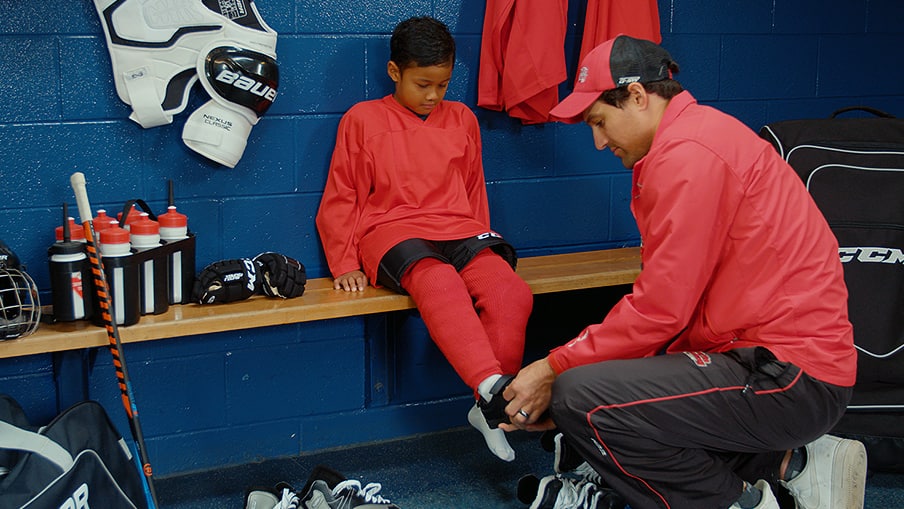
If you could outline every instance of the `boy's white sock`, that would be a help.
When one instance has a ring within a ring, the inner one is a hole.
[[[490,390],[499,378],[501,378],[501,374],[495,374],[491,375],[485,379],[478,385],[477,390],[478,394],[482,397],[487,401],[493,398],[491,393],[490,395]]]
[[[488,447],[493,454],[505,461],[512,461],[515,457],[515,453],[507,441],[504,430],[498,428],[494,429],[490,428],[479,407],[475,404],[468,413],[468,420],[470,424],[482,434]]]

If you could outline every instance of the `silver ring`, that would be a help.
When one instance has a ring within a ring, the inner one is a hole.
[[[527,419],[530,417],[530,414],[526,412],[523,409],[519,409],[517,413]]]

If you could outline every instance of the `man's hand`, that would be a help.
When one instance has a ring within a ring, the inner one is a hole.
[[[368,285],[367,279],[364,273],[358,269],[344,274],[338,277],[334,281],[334,289],[338,290],[342,289],[346,291],[363,291]]]
[[[506,407],[506,412],[510,417],[512,424],[502,424],[498,426],[506,431],[521,429],[529,431],[541,431],[555,428],[553,421],[548,417],[541,419],[550,405],[552,385],[557,375],[548,362],[546,357],[523,368],[503,392],[503,397],[510,402]]]

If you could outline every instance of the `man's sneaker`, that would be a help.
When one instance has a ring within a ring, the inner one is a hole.
[[[330,509],[334,499],[332,495],[332,489],[327,485],[325,481],[320,480],[308,481],[304,489],[298,493],[299,501],[299,507],[302,509]]]
[[[491,397],[488,401],[479,395],[477,404],[484,416],[490,428],[494,429],[498,428],[499,424],[511,422],[509,417],[505,411],[508,402],[502,395],[505,389],[515,377],[511,375],[501,375],[490,389]]]
[[[540,440],[542,448],[548,452],[554,453],[554,473],[565,473],[573,471],[579,468],[582,464],[586,464],[584,460],[576,450],[570,446],[562,433],[556,430],[550,430],[544,432],[541,436]]]
[[[260,489],[255,489],[246,493],[244,509],[273,509],[275,505],[279,502],[277,496],[268,490]]]
[[[554,453],[554,472],[558,474],[571,474],[571,476],[580,479],[591,481],[601,487],[609,489],[609,485],[603,479],[595,469],[588,464],[578,452],[578,451],[569,445],[565,437],[562,433],[555,430],[545,431],[541,438],[541,444],[544,449]]]
[[[625,505],[624,499],[614,491],[600,486],[586,479],[576,479],[560,474],[554,474],[539,479],[532,475],[524,476],[519,480],[517,494],[520,501],[529,505],[529,509],[624,509]]]
[[[378,483],[370,483],[363,485],[357,480],[349,479],[334,469],[323,465],[318,465],[312,472],[305,487],[299,495],[300,501],[299,507],[305,509],[400,509],[396,505],[379,494],[382,486]]]
[[[588,470],[595,473],[590,466],[573,447],[570,446],[562,433],[556,430],[544,431],[540,438],[540,444],[545,451],[553,453],[553,460],[552,467],[554,472],[558,474],[564,474],[570,472],[575,472],[583,476]]]
[[[370,483],[363,485],[357,480],[350,479],[342,482],[333,488],[332,492],[334,499],[334,504],[331,505],[331,509],[400,509],[389,500],[380,495],[381,484],[377,483]]]
[[[793,479],[781,482],[790,492],[794,498],[797,509],[862,509],[864,504],[867,461],[865,446],[859,441],[839,438],[831,435],[824,435],[806,446],[806,462],[802,471]]]
[[[245,498],[245,509],[298,509],[299,499],[289,485],[285,483],[280,483],[274,489],[260,488],[254,488],[248,491]]]
[[[759,504],[753,509],[781,509],[773,493],[769,484],[764,480],[760,480],[754,485],[762,492],[762,497]],[[728,509],[740,509],[739,505],[735,503]]]

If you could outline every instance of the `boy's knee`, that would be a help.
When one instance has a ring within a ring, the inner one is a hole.
[[[509,285],[512,300],[532,307],[533,301],[533,294],[528,284],[518,276],[513,274],[513,276]]]
[[[494,276],[492,284],[484,285],[482,289],[482,294],[486,299],[503,304],[508,308],[517,309],[524,309],[531,310],[533,303],[533,294],[528,284],[506,265],[503,270],[498,270]]]
[[[501,271],[500,280],[500,285],[512,298],[516,298],[520,301],[533,302],[533,294],[528,284],[519,276],[514,271],[510,270],[508,271]]]

